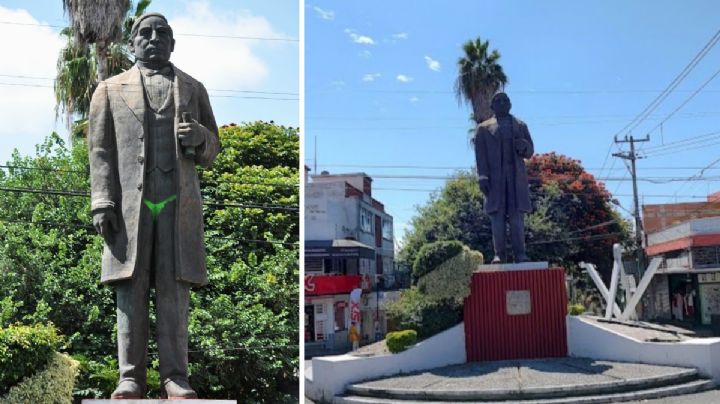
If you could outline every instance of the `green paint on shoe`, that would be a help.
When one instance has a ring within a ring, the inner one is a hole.
[[[150,210],[153,220],[156,220],[159,215],[166,205],[166,204],[175,200],[177,195],[174,195],[160,202],[156,203],[151,202],[150,200],[144,199],[145,204]]]

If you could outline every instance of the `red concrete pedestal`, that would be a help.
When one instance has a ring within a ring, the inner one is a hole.
[[[551,269],[484,271],[474,272],[471,279],[471,294],[465,299],[464,316],[467,362],[557,357],[567,356],[567,341],[566,328],[567,298],[565,284],[565,274],[562,268]]]

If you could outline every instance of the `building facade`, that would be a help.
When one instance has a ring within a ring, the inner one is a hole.
[[[384,302],[393,294],[383,290],[394,286],[394,260],[393,219],[385,210],[383,204],[372,197],[372,179],[364,173],[332,174],[324,173],[306,178],[305,195],[305,225],[304,229],[305,245],[304,259],[305,277],[305,344],[339,351],[350,346],[349,333],[351,322],[356,322],[363,342],[373,341],[385,332]]]
[[[645,205],[643,209],[646,232],[646,252],[649,258],[662,257],[663,261],[652,281],[645,296],[643,309],[645,319],[670,320],[700,325],[709,325],[720,320],[720,205],[717,201],[716,194],[708,196],[708,202],[656,205]]]

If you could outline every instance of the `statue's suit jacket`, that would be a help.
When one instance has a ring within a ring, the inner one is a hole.
[[[489,194],[485,196],[484,208],[486,213],[496,212],[505,201],[505,191],[501,152],[502,141],[496,118],[492,117],[478,125],[474,139],[477,172],[480,180],[489,180]],[[526,124],[512,115],[513,141],[524,141],[528,144],[524,155],[515,154],[514,169],[516,205],[519,211],[529,212],[531,208],[529,193],[528,180],[524,158],[530,158],[534,152],[534,146]]]
[[[131,278],[136,269],[139,249],[152,247],[138,244],[140,229],[140,214],[143,203],[143,186],[145,175],[147,121],[145,117],[146,105],[140,70],[135,66],[125,72],[101,82],[93,95],[90,107],[88,140],[91,180],[91,206],[93,210],[110,207],[114,209],[118,217],[119,228],[112,239],[106,242],[103,254],[101,281],[107,283]],[[175,183],[177,188],[174,252],[176,279],[197,285],[203,285],[207,283],[203,228],[203,210],[196,164],[210,166],[220,149],[217,127],[206,90],[202,84],[173,66],[174,70],[175,134],[182,112],[188,112],[201,125],[200,129],[206,140],[197,148],[194,159],[185,157],[178,141],[173,152],[176,156]]]

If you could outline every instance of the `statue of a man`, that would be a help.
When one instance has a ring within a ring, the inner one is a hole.
[[[514,262],[528,261],[525,248],[524,221],[524,214],[531,210],[527,174],[524,159],[531,157],[534,152],[534,147],[526,124],[510,114],[511,102],[507,94],[500,92],[493,97],[491,105],[494,116],[478,125],[474,140],[476,162],[480,188],[485,196],[484,210],[490,216],[494,251],[493,264],[507,262],[506,241],[506,228],[509,223]]]
[[[93,95],[90,108],[88,141],[91,179],[91,205],[94,226],[105,240],[101,281],[114,287],[117,297],[117,326],[119,381],[112,399],[137,399],[144,396],[146,388],[149,286],[153,285],[156,291],[157,337],[162,396],[170,398],[197,398],[188,381],[188,316],[190,287],[208,283],[203,238],[203,210],[196,164],[210,166],[220,149],[217,128],[207,93],[203,85],[168,62],[175,43],[172,30],[164,16],[155,12],[139,16],[133,26],[129,46],[137,63],[129,70],[100,83]]]

